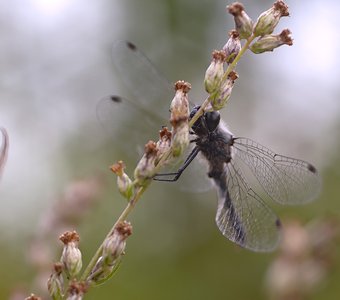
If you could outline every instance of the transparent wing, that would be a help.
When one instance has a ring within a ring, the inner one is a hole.
[[[174,95],[174,89],[171,85],[146,56],[132,43],[128,41],[120,40],[115,43],[112,48],[112,59],[117,72],[128,90],[133,96],[131,99],[138,107],[142,107],[147,111],[155,115],[159,115],[163,118],[169,119],[169,109],[170,103]]]
[[[281,204],[302,204],[313,200],[317,197],[320,190],[321,182],[320,178],[314,166],[305,161],[284,156],[277,154],[265,147],[247,138],[236,138],[234,141],[234,147],[236,150],[236,154],[250,169],[268,195],[274,200]]]
[[[275,214],[264,202],[247,184],[239,169],[235,165],[232,160],[225,168],[224,174],[218,179],[214,180],[217,186],[218,192],[218,205],[216,217],[216,224],[223,235],[240,246],[254,251],[265,252],[272,251],[277,246],[279,239],[280,222],[278,218]]]
[[[112,52],[112,57],[114,65],[119,75],[126,87],[133,97],[130,99],[118,96],[108,96],[101,99],[97,106],[97,117],[107,133],[113,137],[118,146],[124,150],[132,158],[136,159],[142,155],[144,146],[147,141],[151,139],[158,140],[157,132],[162,126],[166,126],[170,117],[169,110],[170,103],[174,95],[174,90],[171,85],[152,63],[135,45],[128,41],[120,40],[113,45]],[[211,188],[211,182],[206,179],[206,168],[195,160],[190,166],[188,171],[182,177],[180,187],[183,190],[200,192],[205,191]],[[162,172],[174,172],[180,166],[180,162],[166,167]],[[191,147],[183,156],[183,160],[190,151]],[[193,174],[195,174],[195,180],[193,180]]]
[[[155,115],[125,98],[118,96],[107,96],[100,100],[96,108],[97,118],[108,136],[114,141],[116,146],[123,150],[131,158],[136,160],[141,157],[144,149],[144,145],[151,139],[156,140],[158,139],[158,130],[159,130],[168,123],[166,119],[162,119],[160,115]]]

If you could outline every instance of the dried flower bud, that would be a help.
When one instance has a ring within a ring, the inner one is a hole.
[[[283,2],[285,1],[277,0],[271,8],[261,14],[257,20],[257,21],[254,27],[254,35],[257,36],[262,36],[267,35],[272,33],[279,22],[280,18],[285,16],[289,16],[288,6]]]
[[[226,58],[226,62],[229,64],[233,62],[236,56],[237,56],[241,49],[241,44],[239,36],[239,33],[235,30],[231,30],[229,33],[230,38],[228,40],[226,44],[224,45],[223,50],[225,52]]]
[[[70,285],[69,285],[67,298],[65,299],[70,300],[79,300],[83,299],[84,294],[88,291],[89,286],[87,282],[82,282],[72,281]]]
[[[238,78],[238,74],[234,71],[231,71],[228,75],[227,79],[221,84],[220,91],[217,95],[217,97],[213,98],[211,101],[211,105],[214,111],[215,110],[219,110],[223,108],[227,102],[230,97],[235,80]]]
[[[119,161],[110,167],[111,171],[115,173],[117,176],[117,184],[119,191],[125,198],[129,200],[132,197],[133,193],[133,185],[131,180],[128,175],[124,172],[125,166],[124,162],[123,161]]]
[[[156,163],[157,165],[159,161],[162,158],[163,154],[167,153],[167,151],[171,148],[171,144],[172,134],[168,129],[167,127],[163,127],[160,131],[159,133],[160,139],[157,141],[156,146],[158,150],[158,157]],[[165,161],[166,164],[169,161]]]
[[[157,157],[158,152],[155,141],[149,141],[145,146],[144,154],[140,161],[138,163],[135,169],[134,173],[134,177],[137,181],[139,185],[143,185],[154,176],[155,170],[155,165]]]
[[[173,152],[173,156],[179,156],[189,144],[189,125],[188,123],[190,111],[189,110],[189,104],[188,97],[187,93],[190,91],[191,87],[190,83],[183,81],[177,81],[175,84],[175,88],[176,92],[174,97],[171,103],[170,110],[171,113],[170,122],[172,126],[172,136],[171,145]]]
[[[290,30],[286,29],[285,29],[278,35],[266,35],[260,38],[250,46],[250,50],[254,53],[257,54],[269,51],[273,51],[276,48],[285,44],[290,46],[293,45],[293,41],[290,35],[291,34]]]
[[[219,86],[220,84],[221,78],[223,77],[224,71],[223,65],[226,59],[226,56],[225,51],[218,51],[216,50],[212,52],[212,59],[211,63],[207,69],[205,75],[204,83],[205,87],[205,90],[210,94],[214,93]]]
[[[118,224],[111,235],[104,241],[103,248],[102,256],[98,259],[89,276],[86,280],[92,284],[98,285],[103,283],[108,280],[112,276],[119,266],[121,262],[122,257],[126,245],[126,241],[127,237],[131,235],[132,231],[132,225],[128,222],[125,221]]]
[[[246,39],[250,37],[252,33],[253,28],[253,24],[252,20],[247,14],[244,10],[244,6],[240,3],[239,2],[235,2],[228,6],[227,7],[228,12],[234,16],[235,26],[236,29],[239,34],[239,38],[242,39]]]
[[[59,262],[54,264],[52,273],[49,278],[47,284],[49,293],[52,299],[61,299],[64,295],[64,282],[62,274],[63,268],[63,264]]]
[[[78,247],[79,240],[79,236],[76,231],[72,231],[74,232],[66,232],[62,235],[61,235],[59,239],[64,243],[64,246],[61,258],[61,262],[62,262],[65,268],[65,270],[69,275],[72,278],[76,276],[78,274],[82,267],[82,256],[80,251]]]
[[[123,254],[126,246],[126,240],[132,233],[132,227],[130,223],[126,221],[125,221],[118,224],[117,225],[112,234],[112,235],[105,240],[103,246],[103,251],[102,255],[105,262],[108,266],[113,266],[118,258]]]

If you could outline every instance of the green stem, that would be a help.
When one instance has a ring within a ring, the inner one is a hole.
[[[245,52],[249,47],[249,46],[251,43],[256,37],[253,35],[251,35],[242,47],[240,51],[231,64],[228,65],[228,67],[221,80],[221,83],[225,81],[232,70],[234,70],[238,62],[241,58]]]
[[[128,204],[119,217],[113,226],[96,252],[87,266],[80,279],[81,281],[85,281],[87,279],[95,265],[98,260],[102,254],[103,246],[105,240],[112,235],[116,227],[120,222],[125,221],[132,210],[147,188],[150,183],[138,188],[138,190],[135,194],[133,198],[128,202]]]

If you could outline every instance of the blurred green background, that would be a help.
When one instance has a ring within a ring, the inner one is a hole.
[[[0,278],[0,299],[7,299],[19,290],[41,294],[37,287],[37,268],[33,266],[30,254],[32,237],[47,236],[57,260],[62,248],[57,233],[48,234],[49,223],[62,200],[77,180],[99,177],[100,191],[84,215],[68,222],[80,233],[82,254],[86,263],[126,204],[117,192],[114,175],[109,172],[108,166],[119,159],[126,161],[128,174],[132,174],[136,162],[129,159],[120,146],[129,143],[129,132],[119,129],[126,138],[116,141],[106,134],[96,118],[96,106],[103,96],[114,93],[130,96],[113,68],[110,51],[113,42],[118,39],[128,39],[135,42],[172,82],[183,78],[194,85],[190,96],[199,103],[204,97],[202,82],[213,49],[221,49],[227,38],[227,32],[233,28],[233,17],[225,12],[226,1],[195,0],[125,0],[72,1],[62,0],[16,0],[0,2],[0,69],[0,125],[7,129],[10,139],[9,158],[0,184]],[[339,101],[339,17],[340,5],[336,0],[320,1],[288,1],[291,17],[282,19],[277,31],[288,27],[293,33],[294,47],[283,46],[272,53],[257,55],[248,52],[236,68],[240,76],[223,116],[234,135],[250,137],[279,153],[302,158],[316,165],[323,177],[323,190],[317,202],[301,207],[273,207],[284,221],[293,219],[305,223],[315,220],[339,219],[340,204]],[[221,236],[214,223],[216,204],[214,191],[196,194],[183,192],[170,185],[154,183],[129,218],[133,226],[133,234],[128,241],[126,255],[118,272],[108,283],[90,291],[86,299],[269,299],[265,281],[269,267],[280,254],[257,254],[238,248]],[[339,299],[340,261],[339,239],[334,241],[334,254],[326,271],[308,299]],[[271,1],[242,1],[249,15],[254,19],[272,5]],[[156,139],[158,128],[145,133],[146,140]],[[142,114],[130,122],[142,122]]]

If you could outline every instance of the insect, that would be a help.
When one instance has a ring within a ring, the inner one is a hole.
[[[157,174],[153,179],[159,181],[176,182],[199,153],[208,163],[208,171],[207,175],[213,182],[217,190],[218,200],[216,219],[217,226],[224,236],[240,246],[250,250],[266,252],[274,250],[279,241],[281,224],[279,219],[258,193],[249,185],[238,163],[248,167],[269,198],[281,204],[301,204],[309,202],[316,198],[320,189],[320,178],[316,169],[311,163],[277,154],[265,147],[250,139],[235,137],[227,128],[221,119],[218,111],[204,113],[194,124],[191,130],[193,148],[181,167],[175,172]],[[140,86],[146,91],[151,82],[150,88],[154,94],[158,88],[167,87],[163,80],[147,58],[130,42],[121,41],[113,47],[113,59],[129,85],[135,89],[137,95],[142,95],[136,87]],[[136,105],[143,108],[150,107],[149,100],[153,97],[146,97],[140,101],[136,100]],[[126,102],[124,98],[111,98],[111,105]],[[141,70],[144,78],[139,84],[134,84]],[[191,111],[190,118],[198,111],[199,106],[195,106]],[[135,79],[131,81],[130,72]],[[151,110],[151,113],[158,113]]]

